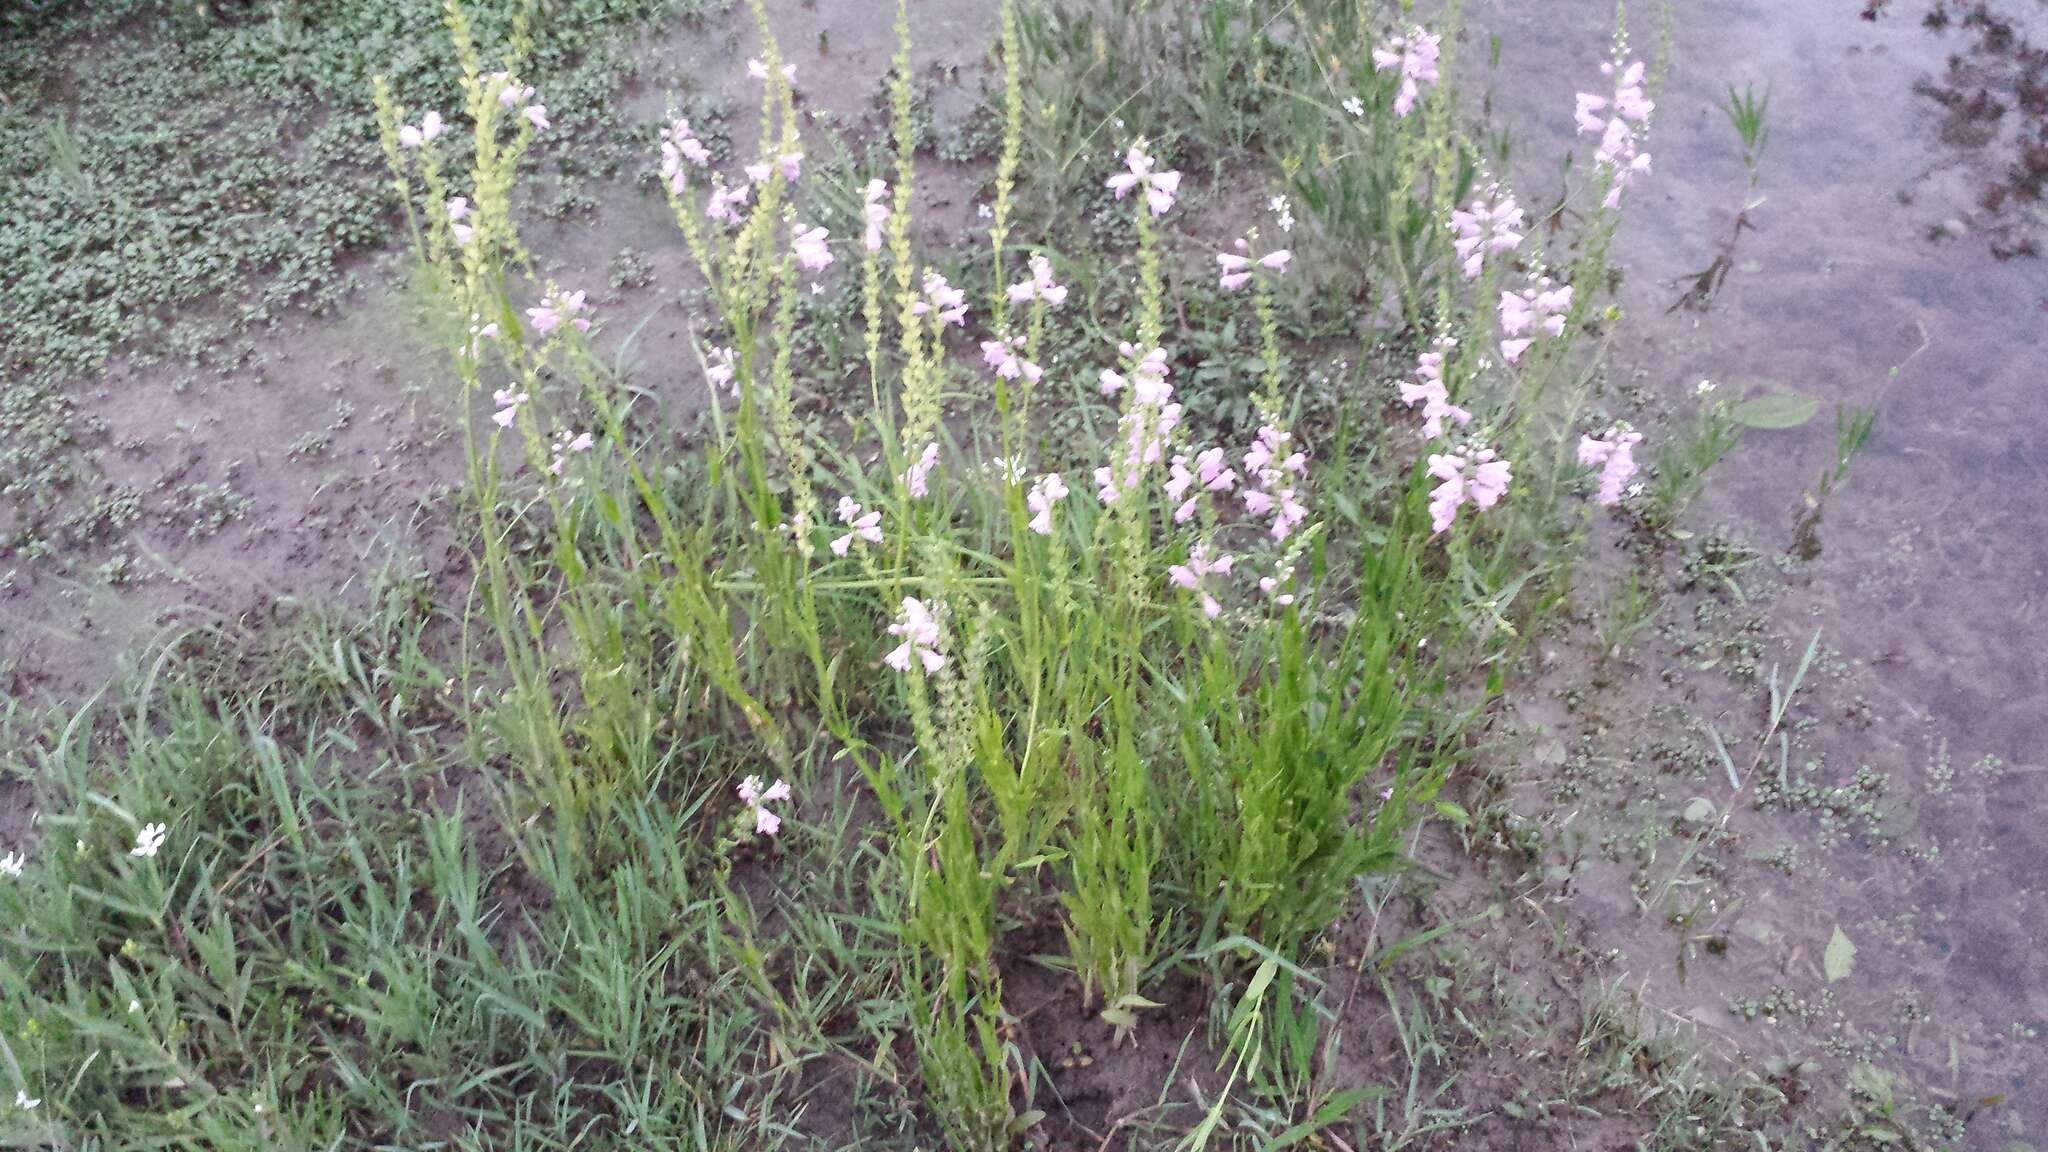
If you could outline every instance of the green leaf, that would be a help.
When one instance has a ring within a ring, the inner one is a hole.
[[[1730,417],[1737,423],[1753,429],[1776,430],[1795,428],[1807,423],[1817,412],[1817,402],[1810,397],[1787,393],[1761,395],[1741,401],[1730,410]]]
[[[1837,925],[1823,955],[1824,971],[1829,982],[1836,982],[1848,976],[1852,972],[1857,948]]]

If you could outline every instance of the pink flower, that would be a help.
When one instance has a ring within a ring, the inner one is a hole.
[[[1134,188],[1143,188],[1151,213],[1155,216],[1161,216],[1173,206],[1181,178],[1179,171],[1156,170],[1156,160],[1144,152],[1142,139],[1131,146],[1126,156],[1127,170],[1114,175],[1105,183],[1119,201]]]
[[[1125,359],[1133,362],[1130,377],[1111,369],[1102,370],[1099,379],[1101,391],[1106,396],[1113,396],[1136,379],[1144,383],[1147,394],[1156,392],[1158,386],[1163,384],[1168,371],[1167,354],[1163,348],[1156,348],[1140,354],[1136,347],[1126,342],[1119,345]]]
[[[1577,449],[1577,459],[1583,467],[1601,467],[1600,483],[1596,499],[1601,506],[1612,506],[1620,501],[1628,483],[1639,469],[1632,455],[1634,445],[1641,442],[1642,436],[1625,425],[1618,424],[1608,429],[1601,437],[1582,436]]]
[[[1019,351],[1022,343],[1021,337],[1007,340],[991,340],[981,342],[985,363],[1000,377],[1006,379],[1022,378],[1034,384],[1042,378],[1042,370],[1039,365],[1022,358]]]
[[[695,136],[688,119],[677,118],[661,131],[662,172],[674,192],[681,194],[685,185],[684,162],[700,168],[707,166],[712,158],[711,151]]]
[[[1400,70],[1400,85],[1395,104],[1397,117],[1406,117],[1418,100],[1423,85],[1434,85],[1438,80],[1441,37],[1416,26],[1407,37],[1394,37],[1384,47],[1373,50],[1374,71]]]
[[[884,663],[901,673],[908,673],[914,656],[927,674],[934,673],[946,663],[946,657],[938,650],[942,640],[941,629],[935,616],[923,602],[915,598],[905,597],[897,621],[887,629],[889,634],[900,639],[901,643],[884,657]]]
[[[714,177],[712,191],[706,203],[705,214],[707,218],[732,224],[739,224],[742,218],[737,210],[738,206],[747,202],[752,186],[745,184],[729,189],[720,178]]]
[[[938,461],[939,450],[936,442],[928,442],[917,460],[913,462],[899,479],[905,484],[909,496],[914,499],[922,499],[928,495],[928,477]]]
[[[1233,291],[1251,279],[1251,260],[1246,256],[1230,253],[1220,253],[1215,256],[1220,269],[1220,286],[1223,290]]]
[[[1007,287],[1006,292],[1009,303],[1022,304],[1037,300],[1042,301],[1049,307],[1056,308],[1063,305],[1069,289],[1053,281],[1050,260],[1042,255],[1033,255],[1029,261],[1031,277]]]
[[[1464,277],[1472,280],[1480,275],[1487,254],[1510,251],[1517,247],[1524,237],[1525,217],[1513,196],[1502,192],[1496,182],[1477,195],[1467,209],[1452,211],[1450,223],[1455,236],[1454,245]]]
[[[1031,531],[1043,536],[1052,535],[1052,507],[1069,494],[1069,490],[1058,473],[1043,475],[1032,487],[1026,495],[1027,506],[1034,514],[1028,525]]]
[[[1412,408],[1418,401],[1424,404],[1422,436],[1427,440],[1435,440],[1443,436],[1443,421],[1448,418],[1461,427],[1473,420],[1470,412],[1449,402],[1447,387],[1443,379],[1444,363],[1448,349],[1455,346],[1455,341],[1445,338],[1437,341],[1433,350],[1420,355],[1416,370],[1417,382],[1400,382],[1401,402]]]
[[[842,496],[838,504],[837,511],[841,523],[850,526],[850,531],[830,542],[830,547],[834,554],[843,557],[847,555],[851,545],[857,539],[878,545],[883,542],[883,535],[879,527],[881,511],[864,511],[863,506],[849,498]]]
[[[538,335],[546,336],[558,327],[563,320],[571,320],[577,331],[588,332],[590,325],[589,318],[577,315],[585,310],[586,292],[562,293],[551,288],[550,294],[537,306],[525,310]]]
[[[1248,255],[1250,245],[1247,239],[1241,238],[1235,242],[1236,252],[1217,253],[1216,259],[1220,270],[1219,284],[1224,291],[1234,291],[1252,278],[1255,267],[1277,273],[1283,271],[1291,259],[1291,253],[1283,248],[1254,259]]]
[[[1430,455],[1426,471],[1441,482],[1431,493],[1430,506],[1434,534],[1443,532],[1453,523],[1458,508],[1468,502],[1480,510],[1490,508],[1505,496],[1512,481],[1511,467],[1507,461],[1498,459],[1492,449],[1472,448],[1464,451]]]
[[[936,314],[939,323],[964,327],[967,313],[966,294],[964,290],[953,288],[944,276],[934,271],[926,271],[922,283],[923,297],[913,303],[911,310],[914,315]]]
[[[1208,576],[1229,576],[1234,564],[1234,557],[1227,554],[1213,559],[1209,556],[1207,543],[1199,541],[1192,546],[1186,563],[1168,566],[1168,584],[1196,594],[1205,616],[1213,620],[1221,614],[1221,605],[1206,587]]]
[[[1205,458],[1210,454],[1206,451],[1202,457],[1198,457],[1198,474],[1204,477],[1204,490],[1213,493],[1224,493],[1233,489],[1237,483],[1237,474],[1233,469],[1221,468],[1211,475]],[[1209,450],[1220,457],[1222,453],[1221,447]]]
[[[726,389],[737,397],[739,391],[736,381],[736,354],[731,347],[715,347],[708,352],[705,376],[714,389]]]
[[[1603,202],[1608,209],[1618,206],[1622,189],[1636,177],[1650,172],[1650,155],[1640,150],[1648,121],[1655,108],[1644,89],[1645,66],[1641,61],[1625,62],[1618,59],[1601,65],[1602,73],[1615,82],[1612,97],[1580,92],[1577,97],[1575,117],[1579,134],[1601,137],[1594,156],[1597,167],[1610,175],[1611,182]]]
[[[1273,516],[1269,534],[1276,540],[1285,540],[1306,519],[1307,511],[1288,477],[1306,475],[1306,453],[1291,450],[1291,435],[1268,424],[1263,426],[1242,460],[1248,484],[1240,497],[1248,513],[1255,517]]]
[[[1509,363],[1515,363],[1530,344],[1537,330],[1554,337],[1563,335],[1575,292],[1571,286],[1554,286],[1549,277],[1538,277],[1532,286],[1520,292],[1503,291],[1500,302],[1500,322],[1504,336],[1528,338],[1503,340],[1502,354]]]
[[[1116,501],[1124,490],[1139,485],[1144,471],[1159,462],[1182,413],[1182,406],[1171,402],[1174,389],[1168,381],[1168,353],[1160,347],[1144,351],[1126,341],[1119,345],[1130,375],[1104,369],[1100,381],[1106,396],[1127,388],[1131,391],[1119,422],[1120,460],[1095,470],[1099,497],[1105,505]]]
[[[1295,594],[1281,590],[1291,585],[1296,571],[1292,564],[1285,564],[1272,576],[1261,577],[1258,582],[1259,589],[1279,606],[1284,607],[1294,604],[1296,600]]]
[[[828,232],[824,227],[815,227],[805,231],[799,231],[792,240],[793,251],[800,265],[809,271],[820,271],[834,262],[827,244]]]
[[[423,116],[419,126],[406,125],[399,128],[399,137],[401,146],[407,149],[416,149],[436,139],[446,132],[445,122],[438,111],[429,110]]]
[[[533,104],[523,108],[522,114],[532,125],[536,131],[545,131],[552,128],[545,105]]]
[[[556,433],[552,446],[552,460],[548,470],[558,478],[566,472],[568,455],[588,453],[594,445],[594,435],[589,432],[573,433],[566,431]]]
[[[773,836],[780,830],[781,818],[766,807],[769,803],[786,802],[791,799],[791,791],[787,783],[779,779],[773,784],[765,787],[761,777],[749,775],[737,787],[738,797],[753,815],[756,835]]]
[[[746,69],[749,76],[755,80],[766,81],[769,77],[768,67],[761,59],[756,58],[746,61]],[[785,82],[794,84],[795,66],[791,64],[784,64],[781,69],[781,74]]]
[[[530,401],[528,393],[502,389],[494,391],[493,399],[498,408],[491,419],[501,428],[510,428],[516,421],[519,408]]]
[[[496,340],[501,332],[496,322],[482,323],[480,315],[473,313],[469,331],[469,341],[465,351],[470,358],[480,357],[483,343],[487,340]]]
[[[883,228],[892,213],[890,207],[883,202],[889,191],[889,186],[879,178],[869,180],[865,190],[863,216],[865,225],[864,244],[868,251],[879,251],[883,243]]]
[[[497,101],[507,112],[531,101],[535,94],[535,88],[517,83],[506,72],[497,72],[488,77],[489,82],[498,86]]]

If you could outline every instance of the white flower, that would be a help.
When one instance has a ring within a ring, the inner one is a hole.
[[[167,839],[167,827],[161,823],[152,823],[144,826],[137,835],[136,845],[130,852],[131,856],[141,858],[154,858]]]
[[[1295,223],[1295,219],[1291,212],[1291,205],[1287,197],[1283,194],[1275,194],[1269,202],[1269,207],[1283,233],[1290,233]]]
[[[1342,103],[1343,110],[1355,118],[1363,116],[1365,110],[1361,99],[1354,95],[1345,99]]]
[[[22,875],[25,864],[25,857],[21,852],[15,851],[0,857],[0,875],[4,875],[10,878],[17,878]]]
[[[31,1111],[38,1107],[42,1101],[38,1098],[30,1098],[24,1090],[18,1090],[14,1106],[25,1111]]]

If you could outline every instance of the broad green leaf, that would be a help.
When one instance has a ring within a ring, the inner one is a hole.
[[[1831,983],[1845,978],[1852,972],[1857,949],[1840,927],[1836,926],[1823,957],[1825,975]]]
[[[1793,394],[1766,394],[1741,401],[1733,407],[1729,416],[1737,423],[1753,429],[1776,430],[1795,428],[1808,422],[1816,413],[1818,405],[1814,398]]]

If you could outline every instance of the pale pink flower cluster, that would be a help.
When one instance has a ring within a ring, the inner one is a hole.
[[[766,806],[771,803],[786,802],[791,799],[791,790],[785,781],[779,779],[766,787],[761,777],[749,775],[737,787],[738,798],[753,813],[755,834],[773,837],[777,834],[781,825],[781,818]]]
[[[1168,439],[1182,417],[1182,405],[1172,402],[1174,390],[1166,378],[1169,372],[1167,352],[1162,348],[1143,350],[1125,341],[1118,346],[1129,370],[1128,375],[1106,368],[1100,375],[1100,386],[1105,396],[1112,396],[1128,387],[1131,392],[1118,426],[1123,448],[1122,461],[1096,468],[1094,474],[1100,502],[1112,505],[1126,490],[1138,484],[1145,470],[1160,461]]]
[[[1284,541],[1307,516],[1307,509],[1297,498],[1296,480],[1306,474],[1306,453],[1291,450],[1291,435],[1270,425],[1261,427],[1254,442],[1241,459],[1248,483],[1241,497],[1247,512],[1254,517],[1273,516],[1269,534],[1277,541]]]
[[[1524,237],[1525,216],[1512,194],[1503,191],[1497,182],[1480,191],[1467,208],[1451,212],[1450,226],[1454,234],[1454,246],[1465,278],[1474,279],[1480,275],[1487,255],[1510,251],[1518,247]]]
[[[765,82],[770,76],[768,65],[758,58],[752,58],[747,61],[745,66],[748,74],[752,79]],[[785,83],[793,84],[796,70],[794,64],[784,64],[780,70]]]
[[[911,310],[914,315],[934,314],[941,325],[949,324],[964,327],[968,310],[966,291],[953,287],[941,273],[927,270],[922,281],[922,297],[912,304]]]
[[[1023,358],[1021,352],[1024,342],[1022,337],[1013,337],[1006,340],[988,340],[981,343],[985,363],[1001,378],[1014,380],[1020,377],[1030,383],[1037,383],[1042,377],[1042,369],[1038,364]]]
[[[821,226],[804,230],[799,227],[792,241],[793,252],[799,264],[808,271],[820,271],[832,264],[834,259],[828,247],[829,232]]]
[[[545,131],[551,128],[546,106],[535,101],[535,90],[532,86],[519,84],[506,73],[500,71],[487,79],[499,87],[497,99],[500,106],[509,111],[519,109],[523,117],[538,131]]]
[[[1173,389],[1164,381],[1170,370],[1167,363],[1168,353],[1164,348],[1154,348],[1141,354],[1136,346],[1128,342],[1120,342],[1119,352],[1132,365],[1129,377],[1113,369],[1103,369],[1099,376],[1099,385],[1104,396],[1111,398],[1135,380],[1141,393],[1150,396],[1163,387],[1169,398]]]
[[[1198,595],[1204,615],[1213,620],[1221,614],[1221,606],[1205,585],[1210,575],[1229,576],[1236,560],[1231,555],[1225,554],[1211,559],[1206,542],[1197,541],[1191,548],[1186,564],[1169,565],[1168,583]]]
[[[1633,447],[1642,441],[1642,435],[1623,424],[1616,424],[1599,437],[1583,435],[1577,447],[1577,459],[1582,466],[1601,468],[1600,481],[1596,499],[1602,506],[1612,506],[1620,501],[1630,480],[1637,472],[1638,466],[1633,457]]]
[[[1647,96],[1644,88],[1645,66],[1641,61],[1625,62],[1618,58],[1601,66],[1602,74],[1613,79],[1615,86],[1611,98],[1585,92],[1577,95],[1576,121],[1580,135],[1597,135],[1601,140],[1595,152],[1595,163],[1611,172],[1611,183],[1603,204],[1610,209],[1617,207],[1623,188],[1639,175],[1650,172],[1651,156],[1640,148],[1655,104]]]
[[[419,125],[406,124],[399,128],[398,135],[401,147],[409,150],[416,149],[435,140],[446,132],[446,124],[438,111],[429,110],[423,116]]]
[[[500,428],[510,428],[516,421],[519,408],[530,401],[529,393],[517,392],[507,389],[494,390],[493,399],[497,409],[494,413],[492,419]]]
[[[1176,454],[1169,463],[1169,475],[1164,487],[1169,499],[1177,505],[1173,514],[1174,523],[1186,523],[1198,510],[1201,492],[1221,494],[1231,491],[1237,484],[1237,473],[1228,467],[1225,450],[1220,447],[1211,447],[1198,452],[1192,461],[1185,455]],[[1200,491],[1190,493],[1199,485]]]
[[[708,219],[729,224],[739,224],[742,219],[738,209],[747,202],[753,185],[745,183],[734,186],[726,185],[722,176],[713,175],[712,189],[706,201],[705,214]]]
[[[594,445],[594,436],[590,431],[572,432],[564,430],[557,432],[551,447],[552,458],[549,468],[550,473],[558,478],[566,472],[569,454],[583,454],[589,452]]]
[[[556,290],[543,300],[541,304],[527,309],[526,313],[536,333],[544,337],[554,331],[566,319],[580,332],[587,332],[591,325],[590,319],[580,314],[586,310],[586,293],[580,290],[572,293],[564,293]]]
[[[899,478],[904,485],[909,496],[914,499],[924,499],[929,493],[929,476],[938,462],[939,450],[936,442],[928,442],[917,459],[910,464],[903,475]]]
[[[1070,491],[1059,473],[1050,473],[1040,477],[1026,495],[1026,504],[1034,515],[1028,523],[1030,530],[1042,536],[1050,536],[1053,529],[1052,514],[1054,505],[1067,496]]]
[[[1441,533],[1453,523],[1458,509],[1468,503],[1480,511],[1492,507],[1505,496],[1512,481],[1510,462],[1498,458],[1490,448],[1468,446],[1460,451],[1429,455],[1427,473],[1441,482],[1432,490],[1429,503],[1434,534]]]
[[[1546,276],[1538,276],[1529,287],[1520,292],[1503,290],[1500,302],[1500,324],[1505,337],[1501,344],[1502,355],[1511,364],[1516,363],[1532,343],[1539,332],[1555,337],[1561,336],[1573,301],[1574,289],[1569,285],[1557,286]]]
[[[898,620],[887,629],[889,634],[900,639],[901,643],[884,657],[884,663],[902,673],[909,673],[914,656],[927,674],[934,673],[945,664],[947,658],[940,652],[942,634],[937,618],[924,602],[907,596],[903,601]]]
[[[1448,418],[1460,427],[1470,424],[1473,417],[1468,410],[1450,403],[1443,373],[1448,351],[1456,346],[1455,340],[1444,337],[1437,340],[1430,351],[1419,354],[1416,370],[1416,382],[1402,381],[1399,386],[1402,403],[1411,408],[1419,402],[1423,404],[1423,420],[1422,435],[1425,440],[1437,440],[1444,434],[1444,420]]]
[[[1234,242],[1236,252],[1217,253],[1216,259],[1220,270],[1220,287],[1226,291],[1234,291],[1250,280],[1256,269],[1263,269],[1278,273],[1283,272],[1291,259],[1291,252],[1285,249],[1277,249],[1255,258],[1249,255],[1250,243],[1248,238],[1240,238]]]
[[[1274,575],[1260,578],[1258,585],[1261,591],[1281,607],[1289,606],[1295,603],[1297,598],[1293,592],[1284,590],[1292,586],[1296,568],[1291,564],[1283,564]]]
[[[472,225],[462,223],[472,214],[470,202],[466,197],[456,196],[446,201],[444,208],[450,227],[451,234],[458,245],[467,246],[473,238],[474,233]]]
[[[484,323],[480,314],[473,313],[469,329],[469,341],[466,348],[467,355],[473,359],[481,356],[483,343],[487,340],[496,340],[501,332],[496,322]]]
[[[736,380],[736,353],[732,348],[722,346],[710,349],[707,359],[706,368],[707,381],[716,389],[726,390],[736,397],[740,393]]]
[[[880,510],[868,511],[849,497],[842,496],[836,509],[841,523],[851,528],[847,533],[832,540],[829,545],[834,554],[843,557],[847,555],[851,546],[856,539],[877,545],[883,543],[883,535],[879,526],[881,517]]]
[[[889,192],[889,185],[878,177],[869,181],[864,190],[863,217],[864,225],[864,246],[870,252],[879,251],[883,244],[883,229],[891,216],[891,209],[884,201]]]
[[[1029,258],[1030,277],[1009,286],[1006,291],[1008,301],[1013,304],[1023,304],[1041,300],[1047,307],[1058,308],[1066,301],[1068,289],[1054,281],[1050,260],[1042,255],[1034,255]]]
[[[1111,176],[1105,184],[1119,201],[1132,189],[1142,189],[1153,216],[1162,216],[1173,207],[1182,175],[1176,170],[1159,170],[1155,159],[1143,150],[1144,141],[1131,144],[1126,159],[1127,170]]]
[[[743,166],[744,173],[756,184],[766,183],[774,172],[779,171],[786,181],[793,183],[800,178],[803,153],[798,151],[779,154],[772,162],[765,160]]]
[[[701,168],[707,167],[712,159],[710,151],[695,135],[687,118],[677,118],[661,131],[661,171],[674,193],[681,195],[687,183],[685,163]]]
[[[1394,37],[1384,46],[1373,51],[1374,68],[1376,72],[1399,69],[1400,85],[1395,104],[1396,116],[1406,117],[1418,101],[1423,85],[1435,85],[1439,79],[1438,65],[1440,57],[1441,36],[1416,25],[1407,37]]]

